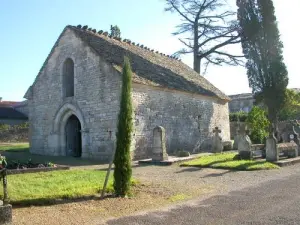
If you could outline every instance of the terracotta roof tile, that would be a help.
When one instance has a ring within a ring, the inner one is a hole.
[[[79,27],[71,26],[65,27],[73,30],[77,35],[98,53],[98,55],[113,65],[116,69],[122,67],[124,55],[130,58],[132,69],[134,73],[134,81],[144,83],[151,85],[160,86],[203,95],[216,97],[227,101],[231,99],[214,86],[211,83],[188,66],[179,60],[161,53],[155,53],[158,51],[152,50],[142,45],[134,44],[128,39],[122,40],[108,37],[107,32],[97,32]]]

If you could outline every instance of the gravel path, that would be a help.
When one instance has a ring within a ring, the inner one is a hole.
[[[198,199],[206,199],[212,196],[222,194],[228,194],[229,192],[257,186],[265,182],[287,178],[291,175],[296,174],[300,174],[300,165],[297,165],[276,170],[243,172],[245,171],[232,171],[216,169],[209,169],[178,167],[177,164],[172,166],[151,166],[135,167],[133,170],[133,176],[141,181],[146,185],[139,190],[136,197],[132,199],[108,199],[100,201],[89,201],[42,207],[35,207],[14,209],[14,224],[105,224],[108,219],[137,213],[143,211],[157,209],[164,207],[170,208],[172,196],[180,195],[185,201],[189,198]],[[181,202],[176,204],[183,204]]]

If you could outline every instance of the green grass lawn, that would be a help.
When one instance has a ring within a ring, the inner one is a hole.
[[[31,205],[29,204],[37,205],[50,204],[60,199],[73,199],[85,197],[97,196],[102,189],[106,174],[106,171],[86,170],[71,170],[69,171],[58,171],[34,173],[11,175],[8,176],[8,192],[11,205],[12,204],[25,205]],[[112,175],[108,181],[107,192],[113,192],[112,179]],[[1,186],[0,194],[2,197],[3,191]]]
[[[267,162],[263,161],[247,160],[238,160],[234,157],[238,154],[236,153],[218,153],[220,154],[215,154],[201,157],[181,164],[181,166],[200,167],[220,168],[223,169],[244,170],[256,170],[271,169],[275,169],[279,168],[278,166],[272,163]]]
[[[0,143],[0,152],[3,151],[18,151],[22,150],[29,151],[29,143]]]

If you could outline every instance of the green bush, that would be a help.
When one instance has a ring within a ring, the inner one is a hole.
[[[190,156],[190,153],[187,151],[182,150],[178,150],[176,153],[176,156],[179,157],[186,157]]]
[[[10,129],[10,126],[9,125],[0,123],[0,131],[3,130],[1,131],[6,130]]]
[[[240,112],[230,113],[229,116],[230,122],[237,122],[239,120],[241,122],[245,122],[247,120],[248,114],[248,113],[241,111]]]
[[[114,170],[114,189],[116,196],[120,196],[123,197],[129,194],[130,190],[130,182],[132,173],[131,162],[130,150],[132,133],[133,127],[133,120],[132,116],[133,112],[131,94],[132,73],[129,60],[126,56],[125,56],[122,78],[122,86],[120,106],[120,110],[118,118],[117,144],[114,160],[115,169]]]
[[[250,129],[250,135],[249,135],[252,142],[252,143],[257,144],[262,144],[264,143],[267,136],[268,136],[269,120],[267,119],[266,112],[262,109],[257,106],[254,106],[250,112],[249,111],[248,117],[246,121],[247,124]]]

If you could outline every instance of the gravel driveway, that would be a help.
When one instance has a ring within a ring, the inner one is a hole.
[[[190,198],[197,199],[205,199],[214,195],[225,194],[229,192],[238,190],[249,187],[255,187],[263,182],[285,178],[291,175],[300,173],[300,165],[296,165],[275,170],[263,171],[253,171],[249,172],[241,171],[232,171],[216,169],[207,169],[179,167],[178,165],[171,166],[152,166],[134,167],[132,175],[146,185],[138,188],[141,190],[136,190],[136,197],[129,199],[118,199],[110,198],[99,201],[92,200],[81,202],[70,203],[52,206],[21,208],[14,209],[14,224],[105,224],[108,219],[143,212],[141,211],[151,210],[168,207],[172,204],[172,196],[181,196],[180,200],[186,200]],[[176,203],[182,205],[182,201]]]

